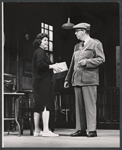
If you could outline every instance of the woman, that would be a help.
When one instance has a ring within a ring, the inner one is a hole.
[[[36,48],[36,50],[33,55],[32,63],[33,77],[33,84],[34,96],[35,104],[34,117],[34,121],[35,129],[34,136],[40,136],[38,135],[47,136],[58,136],[60,135],[56,134],[49,130],[49,123],[50,111],[53,111],[54,107],[53,92],[53,82],[52,80],[53,70],[57,71],[55,72],[60,72],[60,68],[58,68],[56,64],[51,64],[51,62],[47,55],[45,50],[47,50],[48,46],[48,35],[44,33],[39,33],[36,37],[34,42],[33,43],[33,44]],[[41,131],[39,127],[40,117],[40,112],[42,112],[43,130],[43,132]]]

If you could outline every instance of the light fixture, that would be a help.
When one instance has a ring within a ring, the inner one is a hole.
[[[70,14],[69,9],[70,11],[69,5],[68,3],[68,20],[66,24],[65,22],[62,26],[63,29],[72,29],[74,25],[74,24],[70,22]]]
[[[69,17],[67,23],[64,23],[62,26],[63,29],[72,29],[74,25],[74,24],[70,22],[70,18]]]

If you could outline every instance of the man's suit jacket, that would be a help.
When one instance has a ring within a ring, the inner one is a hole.
[[[67,81],[73,85],[71,86],[75,86],[94,85],[99,85],[99,67],[104,61],[105,63],[105,55],[104,55],[102,43],[98,40],[91,38],[90,39],[83,48],[80,43],[76,45],[75,46],[74,51],[71,62],[68,72],[66,76],[65,81]],[[86,65],[82,67],[80,64],[77,63],[82,60],[83,60],[86,59]]]

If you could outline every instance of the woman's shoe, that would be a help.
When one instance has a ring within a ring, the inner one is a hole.
[[[56,134],[51,131],[47,131],[49,132],[42,132],[42,136],[47,137],[45,136],[52,137],[56,137],[60,135],[58,134]]]
[[[34,135],[35,137],[40,136],[42,135],[42,131],[38,132],[40,133],[34,132]]]

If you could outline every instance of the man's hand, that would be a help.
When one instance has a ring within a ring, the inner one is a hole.
[[[68,81],[65,81],[64,84],[64,88],[69,88],[69,84]]]
[[[86,59],[82,60],[77,63],[82,66],[85,66],[86,64]]]

